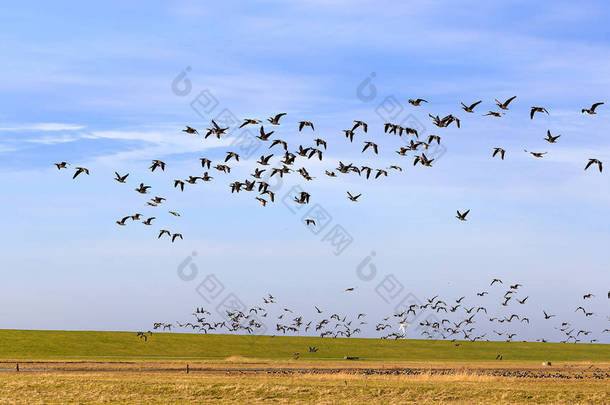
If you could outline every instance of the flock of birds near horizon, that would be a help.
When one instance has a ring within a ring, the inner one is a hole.
[[[283,156],[277,167],[271,167],[270,161],[274,154],[263,155],[258,159],[250,180],[234,181],[229,184],[231,193],[256,192],[255,199],[264,207],[275,202],[275,195],[270,186],[263,178],[263,173],[268,170],[269,178],[276,176],[282,177],[290,173],[297,173],[308,181],[315,180],[305,167],[294,169],[297,158],[310,160],[317,157],[321,162],[327,147],[327,141],[315,137],[313,146],[300,145],[290,153],[287,141],[277,137],[271,138],[275,131],[264,128],[263,120],[248,118],[243,120],[239,128],[249,125],[260,125],[258,138],[260,142],[269,142],[269,149],[280,150]],[[405,325],[409,316],[416,317],[419,310],[457,314],[461,310],[465,312],[463,320],[444,318],[439,321],[420,321],[418,329],[422,336],[430,338],[477,340],[489,339],[486,333],[476,335],[475,318],[480,312],[487,314],[488,309],[482,306],[465,307],[462,303],[463,297],[455,300],[455,305],[448,304],[434,296],[422,305],[413,304],[400,313],[392,314],[376,324],[375,330],[383,334],[382,338],[400,338],[406,335]],[[254,333],[264,327],[259,318],[266,318],[268,313],[265,308],[258,306],[243,312],[239,310],[227,311],[227,318],[219,323],[205,317],[211,313],[200,307],[194,314],[196,321],[175,324],[160,322],[154,324],[154,329],[170,329],[174,327],[188,327],[205,333],[223,329],[228,332]],[[362,312],[353,320],[346,315],[334,314],[315,323],[303,321],[303,316],[292,317],[291,322],[285,324],[280,321],[291,316],[292,310],[284,307],[275,327],[277,333],[296,333],[314,331],[324,337],[351,337],[361,333],[361,326],[367,323]],[[383,126],[384,134],[411,137],[407,144],[394,152],[401,157],[408,157],[408,152],[414,152],[413,164],[431,168],[435,159],[425,155],[433,143],[441,144],[441,136],[430,134],[425,141],[419,139],[418,130],[386,121]],[[231,174],[231,167],[227,164],[232,160],[239,161],[240,155],[233,151],[227,151],[223,162],[215,162],[205,157],[200,158],[204,175],[172,180],[174,188],[184,191],[186,184],[195,185],[198,181],[209,182],[215,178],[208,173],[212,168],[222,174]],[[325,170],[325,175],[333,178],[354,173],[367,179],[385,177],[392,171],[400,173],[404,170],[398,163],[382,168],[340,162],[336,168]],[[575,328],[566,320],[555,327],[565,336],[564,342],[580,342],[594,332]],[[356,137],[368,135],[368,123],[355,119],[352,126],[342,131],[346,139],[352,144]],[[443,116],[428,114],[436,128],[446,128],[453,124],[460,129],[461,123],[459,118],[451,114]],[[507,326],[516,321],[522,324],[529,324],[529,318],[513,312],[509,317],[489,317],[489,322]],[[505,307],[514,302],[524,305],[529,297],[520,298],[515,297],[521,284],[514,284],[504,295],[501,305]],[[143,218],[141,212],[121,217],[116,223],[120,226],[126,226],[129,221],[140,221],[147,226],[151,226],[156,216]],[[496,99],[495,104],[501,111],[488,111],[484,116],[500,118],[509,110],[509,106],[517,97],[513,96],[502,102]],[[206,129],[203,139],[213,136],[220,140],[230,127],[222,127],[212,120],[210,127]],[[379,154],[379,145],[366,137],[363,141],[362,153]],[[182,233],[160,228],[157,238],[168,237],[172,243],[183,238]],[[603,169],[602,161],[597,157],[590,157],[584,164],[584,171],[594,167],[601,173]],[[505,337],[509,341],[513,340],[518,334],[507,329],[500,331],[493,329],[496,338]],[[300,204],[310,204],[310,193],[303,191],[294,197],[294,202]],[[492,158],[505,160],[506,150],[498,145],[490,151]],[[357,203],[364,193],[346,189],[346,198],[353,203]],[[588,108],[582,108],[581,114],[595,115],[603,102],[596,102]],[[529,116],[533,120],[537,114],[550,114],[546,108],[532,105]],[[391,327],[390,319],[397,320],[404,327],[400,332],[382,333]],[[166,201],[165,197],[155,196],[145,203],[151,207],[158,207]],[[308,130],[315,131],[314,123],[310,121],[298,121],[298,131]],[[456,218],[460,221],[466,221],[471,209],[456,209]],[[266,119],[270,125],[277,127],[285,113],[280,113]],[[165,170],[166,163],[156,158],[149,168],[154,173],[156,169]],[[483,101],[478,101],[469,105],[461,103],[462,109],[469,114],[475,113],[475,108]],[[553,135],[548,129],[544,140],[551,144],[557,143],[561,135]],[[134,190],[143,195],[148,194],[151,187],[141,182]],[[199,130],[187,125],[182,132],[188,135],[200,136]],[[548,152],[523,150],[533,157],[541,160]],[[84,167],[75,167],[74,180],[82,174],[89,175],[90,171]],[[129,175],[115,172],[115,181],[125,184]],[[426,100],[420,98],[407,100],[413,107],[421,107]],[[596,315],[580,305],[575,311],[582,311],[585,318]],[[59,170],[68,168],[69,162],[54,163]],[[317,226],[314,218],[305,218],[306,226]],[[275,304],[274,297],[270,295],[264,299],[264,304]],[[543,311],[544,320],[550,320],[556,316]],[[175,217],[181,216],[177,211],[169,210],[169,214]],[[147,333],[137,332],[140,338],[147,339]],[[582,295],[584,300],[592,298],[593,294]],[[503,283],[498,279],[494,279],[490,285]],[[476,294],[481,297],[489,293],[484,291]],[[589,338],[587,342],[597,342],[596,338]],[[323,311],[316,307],[317,313],[321,315]],[[601,333],[608,333],[610,329],[604,329]],[[355,290],[348,287],[347,292]],[[310,352],[317,350],[310,347]]]

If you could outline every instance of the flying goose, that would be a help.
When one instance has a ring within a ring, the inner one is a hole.
[[[152,164],[149,169],[153,172],[154,172],[157,167],[161,168],[162,171],[164,171],[166,166],[165,162],[158,160],[152,160]]]
[[[492,111],[491,110],[487,113],[482,115],[485,116],[502,117],[502,115],[505,113]]]
[[[125,183],[126,178],[129,176],[129,173],[123,176],[120,176],[116,171],[115,173],[115,180],[120,183]]]
[[[76,167],[76,170],[72,178],[75,179],[79,174],[84,173],[87,175],[89,175],[89,170],[86,168],[80,167]]]
[[[258,164],[263,165],[269,165],[269,161],[273,154],[271,154],[267,156],[262,155],[257,162]]]
[[[547,130],[547,134],[546,138],[542,138],[545,140],[550,143],[556,143],[557,139],[562,135],[552,136],[551,135],[550,130]]]
[[[260,134],[255,137],[261,140],[261,141],[265,141],[269,140],[269,138],[274,132],[275,131],[271,131],[267,133],[264,131],[264,127],[262,126],[261,125],[259,132]]]
[[[323,146],[323,147],[326,151],[327,147],[327,145],[326,141],[319,138],[314,139],[315,143],[316,141],[316,146]]]
[[[181,131],[190,134],[199,134],[197,130],[189,126],[186,126],[186,129],[184,129]]]
[[[419,105],[423,102],[428,103],[426,100],[419,98],[415,99],[410,99],[409,98],[408,103],[414,106],[421,106]]]
[[[305,222],[307,226],[310,225],[314,225],[314,226],[316,225],[315,220],[311,219],[305,219]]]
[[[156,219],[154,218],[156,217],[151,217],[142,222],[143,224],[148,226],[152,225],[152,220]]]
[[[528,153],[537,158],[542,158],[548,152],[531,152],[524,149],[525,152]]]
[[[279,122],[280,118],[285,115],[287,114],[285,113],[279,113],[273,117],[269,117],[268,120],[272,125],[280,125]]]
[[[274,146],[279,144],[280,145],[284,148],[285,151],[287,151],[287,143],[284,141],[280,139],[276,139],[274,140],[273,140],[269,148],[270,149]]]
[[[204,168],[207,166],[208,169],[210,169],[211,161],[210,159],[204,158],[200,158],[201,164],[203,169]]]
[[[504,160],[505,152],[505,150],[499,147],[495,147],[494,150],[492,157],[495,157],[499,152],[501,160]]]
[[[233,158],[237,161],[239,161],[239,155],[237,153],[228,151],[229,152],[226,152],[227,155],[224,161],[227,162],[232,158]]]
[[[152,187],[150,186],[146,186],[142,183],[140,183],[139,187],[134,190],[141,194],[147,194],[147,190]]]
[[[513,96],[511,97],[505,101],[503,103],[496,99],[495,100],[496,104],[500,109],[504,110],[508,110],[508,106],[516,97],[517,96]]]
[[[456,218],[460,220],[461,221],[465,221],[467,220],[466,217],[470,211],[470,209],[464,212],[465,213],[460,213],[459,209],[457,212]]]
[[[183,240],[183,237],[181,233],[174,233],[172,236],[172,240],[171,238],[172,244],[176,239],[177,238],[181,238],[179,239]]]
[[[167,230],[160,230],[160,232],[158,236],[158,240],[159,239],[165,234],[167,234],[171,239],[171,233]]]
[[[67,169],[67,165],[69,165],[69,163],[63,161],[59,163],[54,163],[54,164],[57,168],[59,170],[63,169]]]
[[[364,132],[367,133],[368,127],[367,123],[364,122],[359,120],[354,120],[354,125],[351,131],[355,131],[356,128],[361,127],[362,127]],[[351,134],[351,135],[353,139],[353,134]],[[346,132],[345,129],[344,132]],[[346,135],[347,137],[347,132]]]
[[[348,199],[354,202],[357,202],[358,198],[362,195],[361,194],[353,195],[348,191],[347,190]]]
[[[483,101],[478,101],[468,106],[466,106],[463,102],[461,103],[462,107],[463,110],[469,113],[474,113],[474,109],[477,105],[481,103]]]
[[[440,142],[441,138],[439,136],[435,135],[429,135],[427,144],[431,144],[434,140],[435,141],[438,143],[436,144],[440,144]]]
[[[546,313],[547,312],[543,310],[544,316],[546,320],[547,318],[547,320],[551,318],[557,316],[555,315],[550,315]]]
[[[586,113],[591,115],[596,114],[596,113],[595,109],[599,106],[605,104],[602,102],[596,102],[598,103],[594,103],[589,109],[582,108],[581,113]]]
[[[314,126],[312,122],[308,121],[299,121],[299,132],[306,126],[310,127],[312,130],[313,132],[314,130]]]
[[[250,124],[256,125],[260,123],[261,121],[257,119],[250,119],[246,118],[248,119],[244,119],[243,123],[238,127],[241,128],[242,128],[247,125]]]
[[[594,158],[590,158],[589,161],[585,167],[584,171],[585,170],[587,170],[591,165],[595,164],[598,166],[599,172],[602,172],[602,162],[599,160]]]
[[[345,132],[345,137],[350,139],[350,142],[353,142],[354,134],[355,134],[353,130],[343,130],[344,134]]]
[[[424,153],[421,154],[423,155],[416,155],[414,161],[413,165],[415,166],[418,162],[419,163],[424,166],[429,167],[433,166],[431,165],[434,160],[435,159],[428,159]]]
[[[200,179],[205,182],[208,182],[212,180],[213,178],[211,175],[210,177],[207,171],[206,171]]]
[[[125,226],[126,224],[126,220],[132,218],[131,216],[126,216],[128,217],[123,217],[120,221],[116,221],[117,224],[121,226]]]
[[[184,192],[184,187],[185,183],[181,180],[174,180],[174,188],[180,186],[182,192],[183,190]]]
[[[549,113],[544,107],[540,107],[532,106],[530,112],[530,119],[533,119],[534,115],[536,112],[543,113],[543,112],[549,115]]]
[[[170,214],[176,217],[178,217],[181,215],[177,212],[173,211],[168,211]]]
[[[362,150],[363,153],[367,148],[372,147],[374,153],[377,154],[378,154],[378,145],[370,141],[368,141],[364,142],[364,146],[365,145],[363,149]]]

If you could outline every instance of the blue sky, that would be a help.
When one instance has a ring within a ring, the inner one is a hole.
[[[390,273],[420,299],[438,294],[448,299],[488,289],[492,277],[525,284],[531,318],[541,318],[542,307],[591,330],[607,328],[610,251],[608,225],[610,194],[608,175],[582,170],[589,157],[610,162],[609,110],[606,104],[593,116],[580,115],[580,109],[597,101],[610,101],[610,62],[609,7],[599,2],[538,4],[516,1],[501,4],[439,1],[425,2],[221,2],[73,2],[6,4],[0,16],[0,74],[0,162],[4,231],[0,237],[4,292],[0,298],[0,327],[21,328],[133,330],[149,328],[154,320],[186,317],[195,305],[214,306],[203,302],[195,287],[211,273],[243,301],[254,305],[269,291],[286,305],[308,314],[313,303],[338,310],[390,314],[397,303],[385,303],[374,290]],[[224,108],[240,119],[288,112],[277,132],[292,145],[309,144],[316,135],[329,141],[324,161],[303,163],[317,180],[309,183],[293,175],[277,186],[279,198],[300,184],[333,217],[327,228],[315,236],[281,200],[263,210],[250,195],[229,194],[228,182],[247,175],[255,162],[244,158],[231,177],[212,171],[216,181],[178,192],[171,187],[172,179],[201,174],[198,157],[221,158],[234,140],[204,141],[179,132],[186,124],[202,129]],[[401,104],[392,112],[442,137],[443,152],[432,169],[411,166],[411,159],[394,154],[402,141],[382,133],[383,107],[393,100]],[[323,172],[340,161],[385,166],[399,163],[406,171],[373,183],[353,176],[325,179]],[[136,225],[120,228],[113,222],[136,211],[158,216],[158,225],[184,233],[185,240],[173,245],[156,239],[155,229]],[[349,233],[354,241],[337,257],[324,235],[337,224]],[[167,204],[154,212],[133,189],[137,180],[153,186],[153,194],[167,196]],[[349,145],[340,133],[356,118],[369,122],[369,133]],[[64,160],[91,169],[91,176],[72,181],[68,172],[58,172],[51,163]],[[175,268],[195,251],[198,276],[193,282],[180,280]],[[190,105],[205,89],[219,103],[211,113],[198,114]],[[493,100],[518,95],[507,114],[499,119],[480,115],[495,108]],[[373,251],[377,275],[371,282],[359,279],[355,269]],[[521,336],[557,338],[551,324],[538,319]],[[463,128],[435,128],[426,114],[460,116]],[[572,313],[586,291],[598,295],[586,305],[597,315],[585,320]],[[183,71],[191,87],[186,95],[177,95],[171,87]],[[380,145],[380,157],[360,153],[361,142],[371,139]],[[165,173],[147,171],[151,159],[162,159],[169,165]],[[528,118],[530,105],[546,106],[551,115]],[[296,132],[297,121],[313,120],[317,132]],[[465,114],[458,105],[483,100],[475,115]],[[499,145],[507,150],[506,161],[491,160],[491,149]],[[113,171],[130,172],[129,185],[113,182]],[[542,141],[547,129],[562,136],[555,146]],[[455,220],[455,209],[472,209],[466,224]],[[430,102],[419,109],[406,104],[409,98],[423,97]],[[364,195],[356,205],[345,198],[347,189]],[[523,153],[523,149],[549,152],[541,161]],[[162,215],[169,208],[182,212],[180,219]],[[357,286],[356,295],[340,293],[347,286]]]

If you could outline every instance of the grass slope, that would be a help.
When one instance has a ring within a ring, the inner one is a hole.
[[[304,337],[184,334],[180,333],[155,333],[145,342],[137,337],[134,332],[2,330],[0,330],[0,360],[103,359],[222,359],[232,356],[238,356],[262,359],[288,359],[296,352],[300,352],[303,360],[339,360],[346,355],[357,356],[362,360],[401,361],[493,361],[498,353],[502,353],[505,361],[585,361],[610,362],[610,345],[598,344],[524,343],[520,342],[460,342],[459,346],[447,341],[362,339],[358,338],[340,339]],[[308,346],[319,347],[318,353],[308,353]]]

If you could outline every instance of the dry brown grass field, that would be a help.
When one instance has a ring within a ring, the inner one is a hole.
[[[373,339],[257,338],[255,346],[248,342],[254,337],[171,334],[156,334],[145,344],[132,333],[112,332],[68,332],[0,331],[0,404],[250,404],[254,403],[353,404],[371,403],[408,404],[524,404],[610,404],[610,359],[607,345],[563,345],[559,344],[488,342],[464,343],[458,347],[449,342],[421,341],[381,341]],[[361,354],[361,360],[344,360],[344,353]],[[307,353],[307,347],[314,344],[321,349],[316,354]],[[302,352],[297,360],[290,356],[296,349]],[[504,353],[505,360],[494,360],[497,352]],[[553,360],[550,366],[542,365],[542,360]]]

